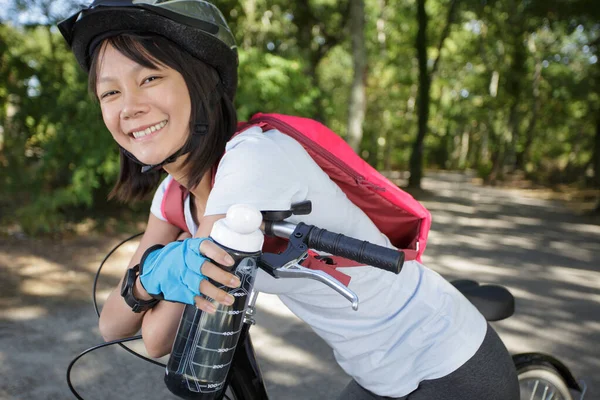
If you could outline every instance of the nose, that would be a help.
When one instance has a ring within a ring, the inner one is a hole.
[[[149,106],[139,94],[135,92],[124,93],[124,99],[123,106],[121,112],[121,118],[124,120],[135,118],[145,114],[149,111]]]

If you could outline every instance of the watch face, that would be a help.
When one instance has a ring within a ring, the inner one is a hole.
[[[127,270],[121,288],[121,295],[124,299],[127,304],[131,307],[133,312],[138,313],[146,310],[153,307],[158,301],[158,299],[146,300],[141,301],[135,298],[133,291],[133,287],[135,283],[139,268],[136,264],[136,266]]]
[[[125,298],[126,302],[131,306],[131,302],[138,302],[133,295],[133,287],[135,284],[138,268],[134,267],[127,270],[122,284],[121,291],[121,296]]]
[[[127,288],[128,272],[126,272],[126,274],[124,278],[123,279],[121,289],[121,296],[125,296],[126,292],[127,292]]]

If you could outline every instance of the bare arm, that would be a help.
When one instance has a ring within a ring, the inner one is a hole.
[[[137,333],[142,324],[142,320],[148,312],[134,313],[121,296],[120,291],[122,279],[110,294],[101,312],[99,324],[99,328],[103,338],[107,341],[131,336]],[[157,244],[167,244],[175,240],[180,231],[180,229],[150,214],[146,230],[135,253],[129,263],[128,268],[138,264],[144,252],[151,246]],[[139,299],[147,300],[151,298],[141,285],[138,278],[134,290],[134,295]]]

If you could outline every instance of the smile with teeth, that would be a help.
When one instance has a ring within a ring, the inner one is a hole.
[[[145,129],[145,130],[131,132],[132,136],[137,139],[148,135],[161,129],[167,124],[168,120],[163,121]]]

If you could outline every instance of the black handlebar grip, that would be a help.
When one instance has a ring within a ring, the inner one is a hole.
[[[324,251],[334,255],[350,259],[357,262],[375,267],[398,274],[402,269],[405,257],[404,252],[397,250],[373,244],[372,243],[345,236],[341,234],[330,232],[324,229],[314,227],[309,231],[307,245],[315,250]]]

